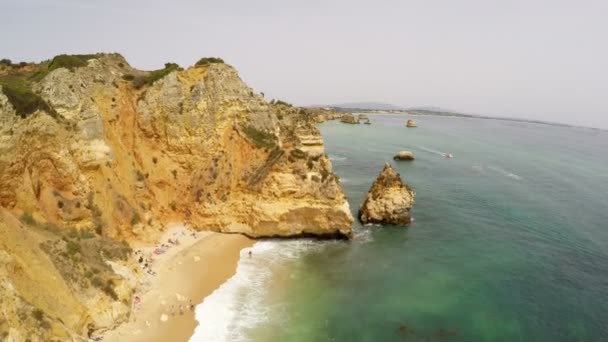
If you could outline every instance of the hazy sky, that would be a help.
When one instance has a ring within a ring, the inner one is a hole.
[[[587,126],[608,128],[608,0],[503,0],[402,0],[398,1],[314,0],[169,1],[85,0],[0,0],[0,57],[16,60],[38,61],[62,53],[121,52],[135,68],[157,69],[170,60],[187,67],[203,56],[220,56],[238,69],[242,78],[256,90],[265,92],[267,99],[278,98],[300,105],[348,102],[379,101],[405,106],[435,106],[470,113],[546,120]]]

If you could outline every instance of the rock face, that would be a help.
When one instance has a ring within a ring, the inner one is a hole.
[[[414,193],[401,179],[399,174],[387,163],[382,171],[370,189],[364,201],[359,210],[358,217],[362,224],[373,223],[402,225],[407,224],[411,221],[410,210],[414,202]]]
[[[360,122],[358,123],[363,122],[365,124],[371,124],[371,122],[368,116],[364,114],[360,114],[359,113],[357,121]]]
[[[342,114],[341,118],[341,122],[343,123],[352,124],[359,124],[359,122],[355,117],[354,115],[349,113],[344,113],[346,114]]]
[[[417,121],[409,119],[411,120],[407,120],[406,127],[408,127],[412,128],[417,127],[417,126],[416,122]]]
[[[392,158],[395,160],[408,161],[415,160],[413,152],[409,151],[400,151],[400,152]]]
[[[308,115],[312,116],[314,121],[318,123],[322,123],[323,122],[332,120],[341,119],[343,113],[333,110],[329,108],[300,108],[300,111],[302,111]]]
[[[253,237],[313,235],[323,237],[350,237],[352,220],[347,202],[327,156],[314,118],[295,108],[284,108],[269,104],[240,79],[235,69],[223,63],[212,63],[184,70],[174,65],[152,72],[134,70],[119,54],[100,54],[75,57],[76,62],[60,68],[57,60],[16,70],[3,68],[0,72],[0,305],[6,308],[4,298],[21,298],[22,305],[9,307],[8,312],[43,310],[32,322],[55,322],[61,317],[68,330],[83,334],[89,328],[96,329],[110,326],[128,315],[132,292],[126,281],[107,266],[107,261],[122,262],[123,253],[99,261],[85,250],[128,250],[128,245],[119,241],[155,241],[168,222],[183,222],[198,229],[244,234]],[[15,82],[28,83],[29,97],[36,108],[18,106],[13,89]],[[102,287],[82,287],[94,263],[104,283]],[[14,244],[24,229],[32,245],[16,251]],[[60,256],[72,252],[84,267],[75,269]],[[39,264],[43,261],[45,271],[27,276],[29,261]],[[58,280],[56,286],[44,289],[45,278]],[[93,236],[84,242],[79,236]],[[41,242],[52,241],[47,247]],[[106,280],[112,284],[110,292]]]

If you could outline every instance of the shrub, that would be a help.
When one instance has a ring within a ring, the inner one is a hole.
[[[166,63],[164,68],[162,69],[152,71],[145,75],[141,76],[134,77],[132,81],[135,88],[140,89],[147,85],[152,85],[156,81],[164,77],[170,73],[177,70],[183,70],[178,64],[172,63]]]
[[[0,65],[8,66],[12,66],[12,61],[9,59],[1,59],[0,61]]]
[[[126,74],[122,76],[122,79],[128,81],[133,81],[135,78],[135,76],[131,74]]]
[[[37,308],[32,311],[32,317],[36,319],[38,321],[42,321],[44,317],[44,312],[40,309]]]
[[[103,284],[102,280],[98,277],[94,277],[91,281],[91,284],[94,286],[99,288],[103,286]]]
[[[36,225],[37,223],[31,214],[31,213],[26,212],[21,215],[20,220],[24,223],[28,225]]]
[[[204,57],[198,60],[195,65],[196,67],[203,66],[207,66],[214,63],[222,63],[223,65],[224,61],[220,58],[214,57]]]
[[[243,129],[244,134],[257,146],[267,148],[271,148],[275,146],[275,137],[273,134],[259,130],[251,126],[248,126]]]
[[[51,223],[46,223],[42,225],[41,228],[47,231],[54,233],[59,233],[61,232],[60,228],[55,225]]]
[[[81,234],[81,238],[84,239],[90,239],[95,237],[95,234],[89,231],[82,231]]]
[[[105,285],[104,285],[102,289],[104,292],[105,293],[114,300],[118,300],[118,296],[115,291],[113,282],[110,280],[109,279]]]
[[[79,244],[76,242],[72,241],[68,241],[67,244],[67,253],[70,255],[74,255],[79,252],[80,252],[81,248],[80,244]]]
[[[93,54],[83,55],[69,55],[63,54],[54,57],[50,62],[43,62],[35,73],[31,75],[30,80],[35,81],[39,81],[43,79],[47,74],[56,69],[61,68],[66,68],[71,71],[77,68],[86,66],[89,59],[95,58],[98,56]]]
[[[2,91],[8,99],[18,115],[24,118],[38,110],[43,110],[53,115],[55,113],[41,97],[33,92],[31,88],[31,85],[22,78],[16,77],[9,77],[1,80],[0,83],[2,86]]]
[[[48,72],[55,70],[55,69],[64,67],[72,71],[77,68],[86,66],[88,60],[97,57],[96,55],[69,55],[64,54],[54,57],[48,66]]]
[[[289,107],[293,107],[293,105],[287,102],[279,100],[276,100],[274,103],[274,104],[279,105],[287,106]]]
[[[138,212],[134,212],[131,219],[131,225],[135,225],[141,222],[141,220],[140,216]]]
[[[136,171],[136,178],[138,182],[141,182],[145,180],[145,176],[144,175],[141,171],[137,170]]]

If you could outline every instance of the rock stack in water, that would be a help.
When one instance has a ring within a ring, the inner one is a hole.
[[[409,151],[400,151],[398,154],[393,157],[394,160],[407,161],[411,161],[415,159],[413,152]]]
[[[407,224],[411,221],[410,210],[414,202],[414,193],[401,179],[400,175],[387,163],[382,171],[370,189],[364,201],[359,210],[358,217],[362,224],[372,223],[389,224]]]
[[[417,127],[417,126],[416,122],[417,121],[409,119],[411,120],[407,120],[406,127],[413,128]]]
[[[347,113],[346,113],[342,115],[341,120],[342,123],[355,124],[359,124],[359,121],[355,118],[353,114]]]
[[[371,124],[371,122],[368,116],[364,114],[359,114],[358,117],[358,121],[359,123],[363,122],[365,124]]]

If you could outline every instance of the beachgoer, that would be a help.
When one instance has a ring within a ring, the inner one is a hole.
[[[248,252],[249,258],[253,257],[252,256],[252,252],[250,249]]]

